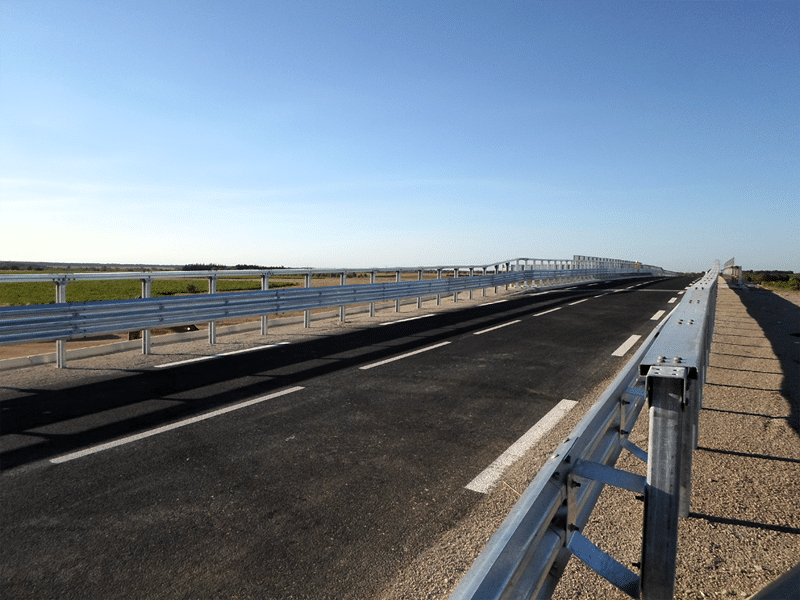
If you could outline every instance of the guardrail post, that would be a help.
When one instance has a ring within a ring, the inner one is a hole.
[[[474,275],[474,268],[470,267],[469,272],[469,277],[473,277]],[[473,290],[474,289],[470,288],[469,293],[469,299],[472,300],[473,298]]]
[[[437,306],[440,305],[441,301],[441,294],[437,293],[436,298],[436,302]],[[442,269],[437,269],[437,279],[441,279],[442,277]]]
[[[151,333],[150,329],[144,329],[142,332],[142,354],[147,355],[151,354]],[[141,278],[142,290],[141,295],[142,299],[151,297],[151,278]]]
[[[418,296],[417,299],[417,309],[421,309],[422,307],[422,296]],[[418,271],[418,281],[423,281],[423,270],[421,269],[419,270]]]
[[[65,368],[66,364],[66,340],[56,340],[56,364],[57,368]],[[68,282],[67,278],[54,280],[56,287],[56,303],[66,303],[66,287]]]
[[[263,336],[268,334],[268,315],[261,315],[261,335]],[[261,274],[261,290],[266,292],[269,288],[269,282],[270,274]]]
[[[208,323],[209,328],[209,332],[208,337],[209,344],[216,344],[216,322],[212,321]],[[213,294],[216,293],[217,287],[217,276],[212,276],[208,278],[209,288],[209,294]]]
[[[310,328],[311,326],[310,313],[310,309],[306,309],[304,312],[304,328]],[[305,287],[311,289],[311,284],[312,274],[308,272],[305,276]]]
[[[681,500],[681,477],[686,445],[691,445],[687,435],[687,425],[691,415],[686,406],[687,368],[678,366],[650,366],[646,381],[646,393],[650,408],[648,463],[644,513],[641,570],[642,600],[653,600],[672,599],[674,595],[679,517]]]
[[[370,302],[369,307],[369,316],[374,318],[375,314],[375,304],[374,302]],[[370,274],[370,284],[375,284],[376,282],[376,271],[372,271]]]
[[[339,310],[339,321],[343,323],[346,317],[346,305],[340,305]],[[340,275],[340,286],[346,286],[347,273],[343,271]]]
[[[454,289],[453,298],[453,302],[457,304],[459,292],[457,288]],[[459,268],[457,267],[455,268],[454,269],[454,280],[458,278],[459,276]]]
[[[398,298],[395,301],[395,312],[400,312],[401,308],[401,300],[402,299]],[[401,283],[402,279],[402,272],[398,270],[396,273],[396,281],[397,283]]]

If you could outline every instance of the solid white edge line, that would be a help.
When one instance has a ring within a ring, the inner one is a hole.
[[[156,365],[153,368],[159,369],[186,364],[228,356],[250,352],[275,347],[279,345],[285,345],[290,343],[288,342],[279,342],[279,343],[238,350],[225,353],[204,356],[175,362]]]
[[[651,318],[651,320],[657,321],[658,320],[664,315],[666,311],[664,310],[658,310]]]
[[[443,346],[450,344],[452,342],[446,341],[398,356],[364,366],[359,367],[360,370],[366,370],[402,359],[437,348]]]
[[[430,317],[435,315],[432,314],[428,314],[426,315],[418,316],[399,320],[380,323],[381,326],[389,325],[397,323],[402,323],[415,320]]]
[[[573,306],[579,304],[588,300],[588,298],[584,298],[575,302],[569,303],[569,306]]]
[[[495,486],[507,468],[524,456],[526,452],[556,425],[578,402],[570,400],[563,399],[542,418],[483,471],[464,487],[472,491],[486,494]]]
[[[541,316],[547,314],[561,309],[561,307],[557,307],[552,309],[538,313],[533,315],[535,317]]]
[[[54,464],[59,464],[133,442],[214,417],[272,399],[304,389],[301,385],[220,409],[193,417],[154,429],[129,436],[107,443],[87,448],[83,450],[60,456],[49,460]]]
[[[170,363],[155,365],[154,364],[154,368],[158,369],[162,368],[166,368],[180,365],[193,363],[212,359],[218,357],[215,355],[207,355],[209,356],[204,356]]]
[[[635,344],[642,336],[640,335],[631,335],[628,339],[613,352],[612,351],[612,356],[617,356],[621,357],[625,355]]]
[[[481,306],[487,306],[499,303],[503,303],[509,301],[506,299],[501,299],[503,300],[499,300],[491,302],[480,304],[478,305]]]
[[[514,324],[521,322],[520,320],[515,320],[483,330],[482,331],[474,332],[474,335],[480,335],[486,333]]]

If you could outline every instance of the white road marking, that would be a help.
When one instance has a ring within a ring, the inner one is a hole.
[[[563,418],[578,402],[570,400],[563,399],[521,437],[483,471],[464,487],[472,491],[486,494],[495,486],[507,468],[519,459]]]
[[[501,299],[503,300],[499,300],[491,302],[481,304],[478,306],[487,306],[499,303],[503,303],[509,301],[506,299]]]
[[[541,316],[547,314],[561,309],[561,307],[557,307],[552,309],[538,313],[533,315],[535,317]]]
[[[588,300],[588,298],[585,298],[571,303],[569,303],[569,306],[573,306],[579,304]]]
[[[50,463],[59,464],[106,450],[133,442],[214,417],[288,394],[304,389],[301,385],[291,388],[220,409],[137,434],[125,437],[117,440],[51,459]]]
[[[609,294],[602,294],[600,295],[594,296],[594,298],[600,298],[605,296]]]
[[[381,326],[393,324],[397,323],[401,323],[415,320],[430,317],[434,315],[432,314],[428,314],[426,315],[418,316],[399,320],[382,323],[380,324]]]
[[[627,340],[612,353],[612,356],[624,356],[635,344],[641,337],[640,335],[631,335]]]
[[[256,347],[233,351],[225,353],[205,356],[169,363],[157,365],[154,365],[154,368],[164,368],[186,364],[208,360],[228,356],[260,350],[275,347],[275,346],[288,344],[290,342],[279,342],[279,343]]]
[[[421,353],[441,347],[449,344],[452,342],[447,341],[424,348],[398,356],[364,366],[358,367],[362,370],[366,370],[402,359]]]
[[[514,321],[499,325],[480,331],[474,333],[474,335],[479,335],[505,327],[514,324],[521,322],[520,320],[516,320]]]
[[[677,297],[673,297],[667,302],[671,304],[677,301],[678,298]]]
[[[657,321],[658,320],[664,315],[666,311],[664,310],[658,310],[651,318],[651,320]]]

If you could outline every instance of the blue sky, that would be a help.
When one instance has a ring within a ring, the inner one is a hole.
[[[367,267],[489,263],[512,257],[567,258],[579,254],[629,259],[683,271],[698,271],[734,256],[743,267],[800,270],[800,192],[798,181],[799,2],[607,1],[296,1],[0,0],[0,260],[177,264],[206,263],[333,267]]]

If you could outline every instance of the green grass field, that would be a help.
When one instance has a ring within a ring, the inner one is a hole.
[[[141,282],[137,280],[98,280],[96,281],[73,281],[67,285],[66,294],[67,302],[81,302],[107,300],[133,299],[141,296]],[[55,302],[55,285],[50,282],[16,282],[12,283],[0,283],[0,306],[5,305],[17,306],[31,304],[45,304]],[[208,292],[208,279],[161,280],[153,279],[150,293],[154,297]],[[260,290],[261,286],[259,281],[233,278],[217,280],[217,292]],[[270,282],[270,289],[297,286],[302,282]],[[20,274],[25,272],[10,271],[11,274]]]

